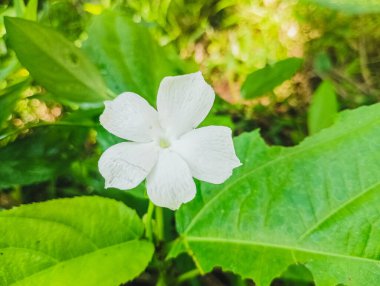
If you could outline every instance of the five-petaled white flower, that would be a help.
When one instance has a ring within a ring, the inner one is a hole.
[[[191,74],[171,77],[166,77],[161,81],[157,98],[157,111],[149,105],[147,101],[135,93],[127,92],[121,94],[113,100],[105,102],[105,109],[99,120],[104,128],[114,135],[133,142],[125,142],[114,145],[103,153],[99,161],[99,170],[106,181],[106,188],[112,187],[122,189],[130,189],[136,187],[146,178],[146,184],[148,196],[155,205],[169,208],[174,210],[178,209],[180,205],[193,199],[196,193],[196,186],[192,177],[215,184],[221,183],[231,176],[233,169],[241,165],[235,154],[230,128],[220,126],[211,126],[194,129],[205,119],[213,104],[215,96],[213,89],[205,82],[201,72]]]

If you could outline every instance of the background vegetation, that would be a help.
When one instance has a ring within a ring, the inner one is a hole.
[[[81,48],[100,70],[109,88],[104,90],[94,80],[93,91],[105,96],[127,90],[138,91],[154,101],[156,89],[162,75],[183,73],[200,70],[217,92],[218,97],[211,113],[204,124],[220,124],[230,126],[236,135],[259,128],[261,134],[268,144],[290,146],[300,143],[305,137],[331,125],[338,111],[376,103],[380,98],[380,28],[380,5],[373,1],[327,1],[228,0],[216,1],[156,0],[105,0],[101,1],[63,0],[27,1],[15,0],[1,3],[0,12],[0,208],[7,209],[17,205],[63,197],[94,195],[115,198],[136,209],[139,215],[143,215],[147,207],[147,200],[141,187],[129,192],[104,189],[104,182],[97,170],[98,155],[118,140],[100,127],[98,117],[102,110],[102,104],[93,103],[91,91],[86,95],[81,87],[60,88],[50,76],[55,72],[45,59],[32,58],[29,62],[12,49],[29,48],[25,43],[33,43],[41,49],[47,49],[52,57],[62,52],[55,46],[51,46],[32,24],[29,32],[15,30],[19,35],[19,41],[7,34],[4,24],[4,16],[14,16],[35,21],[56,30],[76,46]],[[106,17],[111,10],[121,13],[132,22],[141,23],[143,28],[129,31],[131,38],[141,42],[140,50],[124,50],[115,56],[115,62],[107,63],[114,67],[113,71],[107,70],[106,64],[97,51],[102,50],[110,54],[114,52],[109,42],[123,39],[117,36],[105,39],[90,37],[103,29],[102,24],[119,26]],[[206,276],[186,282],[190,285],[253,285],[252,281],[244,280],[235,275],[217,269]],[[310,274],[302,269],[290,269],[283,277],[274,281],[272,285],[312,285]],[[190,257],[182,255],[173,262],[173,277],[194,267]],[[157,268],[152,267],[129,285],[153,285],[158,278]],[[165,214],[166,224],[165,237],[175,237],[173,214],[167,210]],[[136,69],[124,70],[117,65],[117,61],[138,63]],[[140,76],[134,81],[138,68],[154,65],[152,72]],[[82,60],[73,52],[70,57],[73,64]],[[102,14],[102,23],[93,22],[94,16]],[[34,67],[43,71],[32,75]]]

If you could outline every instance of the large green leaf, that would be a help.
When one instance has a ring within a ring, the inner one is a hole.
[[[97,197],[79,197],[71,199],[62,199],[22,206],[8,211],[0,212],[0,285],[26,285],[83,286],[104,285],[115,286],[132,279],[141,273],[145,269],[153,254],[153,248],[152,244],[141,239],[143,232],[143,224],[135,212],[118,201]]]
[[[206,272],[217,266],[233,271],[245,277],[252,277],[258,285],[269,285],[273,278],[280,276],[290,264],[302,264],[311,271],[317,285],[327,286],[340,283],[356,286],[378,285],[380,278],[380,217],[380,104],[341,113],[334,125],[305,140],[299,146],[288,148],[267,146],[257,132],[242,135],[235,139],[236,150],[244,166],[237,169],[232,177],[222,185],[201,184],[201,190],[194,201],[182,207],[177,214],[177,228],[181,237],[173,249],[171,255],[186,250],[191,254],[199,268]]]
[[[329,81],[322,82],[313,95],[312,98],[311,104],[308,111],[308,129],[310,134],[314,134],[324,128],[328,127],[333,124],[334,117],[335,117],[338,111],[338,105],[334,85]]]
[[[371,13],[376,13],[380,12],[380,2],[377,0],[333,0],[335,1],[327,0],[304,0],[304,2],[311,2],[333,9],[340,11],[354,14]]]
[[[267,66],[248,75],[247,78],[243,84],[241,89],[241,93],[243,97],[249,99],[261,96],[271,91],[286,80],[290,79],[300,68],[303,62],[303,60],[299,58],[289,58],[284,60],[277,62],[275,64]]]
[[[125,91],[130,91],[135,92],[143,96],[152,104],[154,104],[159,84],[164,76],[172,75],[176,75],[178,72],[176,64],[168,58],[167,52],[154,41],[146,27],[133,22],[127,17],[121,14],[113,12],[106,12],[94,18],[88,30],[88,39],[84,44],[84,50],[97,65],[101,71],[108,85],[114,92],[118,94]]]
[[[48,28],[41,26],[35,22],[17,18],[5,17],[5,24],[10,45],[16,53],[19,60],[29,71],[33,77],[37,81],[48,90],[63,99],[78,102],[97,102],[102,101],[107,98],[106,88],[100,75],[97,69],[79,49],[57,32]]]

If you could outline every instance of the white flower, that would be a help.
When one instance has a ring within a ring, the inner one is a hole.
[[[105,102],[105,109],[99,120],[104,128],[113,134],[124,139],[132,141],[116,144],[105,151],[99,161],[99,170],[106,181],[106,188],[131,189],[137,186],[146,178],[147,194],[155,205],[177,210],[180,205],[193,199],[196,193],[196,188],[193,178],[216,184],[222,183],[231,176],[233,169],[241,165],[235,154],[230,128],[220,126],[211,126],[195,129],[205,118],[212,107],[215,96],[213,91],[199,72],[182,76],[166,77],[161,81],[157,98],[157,111],[149,105],[147,101],[135,93],[127,92],[121,94],[113,100]]]

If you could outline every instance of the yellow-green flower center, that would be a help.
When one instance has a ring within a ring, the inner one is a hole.
[[[159,146],[162,148],[166,148],[170,147],[170,143],[169,140],[168,140],[165,138],[160,138],[159,142]]]

